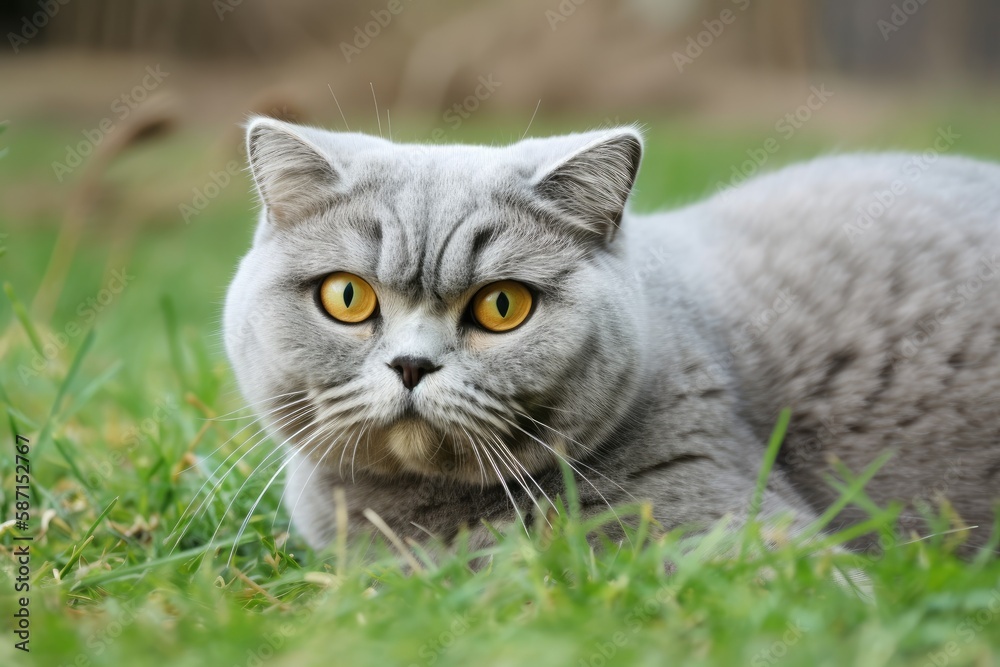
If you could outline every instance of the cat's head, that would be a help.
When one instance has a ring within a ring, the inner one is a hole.
[[[619,224],[640,162],[641,138],[633,127],[522,141],[506,147],[400,144],[361,134],[335,133],[260,118],[248,125],[248,155],[263,209],[254,242],[230,287],[225,310],[225,343],[243,393],[283,441],[342,474],[425,474],[478,483],[513,477],[519,464],[533,473],[555,465],[559,454],[579,458],[605,440],[635,396],[641,372],[640,317],[635,281],[625,265]]]

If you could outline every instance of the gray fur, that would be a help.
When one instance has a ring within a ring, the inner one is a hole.
[[[409,145],[256,119],[248,130],[250,164],[264,205],[257,235],[230,288],[224,319],[227,349],[241,388],[286,450],[286,501],[299,530],[318,547],[335,533],[334,487],[344,487],[352,529],[363,527],[362,511],[371,507],[399,536],[452,538],[461,527],[538,520],[545,502],[563,490],[558,455],[573,461],[583,504],[590,512],[633,500],[652,500],[655,516],[666,528],[745,516],[766,440],[782,406],[793,408],[793,422],[761,507],[764,516],[790,512],[801,526],[835,498],[822,479],[833,455],[858,472],[887,448],[897,453],[867,489],[877,501],[948,498],[963,519],[982,527],[970,532],[970,544],[985,542],[1000,489],[1000,279],[1000,167],[972,160],[939,157],[914,176],[912,155],[835,156],[784,169],[682,210],[643,217],[624,212],[641,154],[641,138],[633,127],[526,141],[506,147]],[[521,327],[498,335],[478,329],[463,316],[478,287],[498,279],[516,279],[538,289],[535,311]],[[369,322],[350,326],[333,321],[316,305],[316,283],[333,271],[355,272],[377,289],[381,312]],[[387,363],[398,355],[427,357],[440,367],[409,392]],[[857,210],[896,182],[907,186],[876,220],[860,219]]]

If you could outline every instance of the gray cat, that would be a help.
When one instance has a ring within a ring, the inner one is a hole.
[[[336,533],[335,488],[344,489],[350,530],[364,528],[369,507],[401,537],[452,539],[463,526],[484,540],[483,520],[499,526],[544,521],[547,503],[564,489],[560,459],[573,468],[585,512],[639,500],[652,501],[655,517],[667,528],[746,516],[768,436],[782,407],[792,408],[791,426],[759,509],[763,517],[789,515],[802,527],[838,496],[824,481],[832,456],[859,472],[888,449],[894,454],[866,489],[875,502],[948,500],[967,525],[969,546],[986,542],[1000,490],[1000,166],[936,153],[834,156],[783,169],[680,210],[641,217],[625,210],[643,151],[640,134],[631,127],[518,142],[508,147],[404,145],[360,134],[335,133],[259,118],[248,126],[248,154],[263,208],[254,241],[230,288],[225,309],[225,344],[241,388],[283,448],[287,481],[284,497],[298,529],[318,548]],[[847,509],[835,526],[864,517]]]

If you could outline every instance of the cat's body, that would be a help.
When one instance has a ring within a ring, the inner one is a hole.
[[[250,130],[251,162],[266,208],[254,249],[243,262],[226,305],[227,346],[246,398],[275,409],[267,421],[289,450],[286,501],[299,528],[315,546],[327,542],[335,530],[334,487],[344,487],[353,528],[365,525],[361,512],[370,507],[400,536],[452,538],[460,528],[533,519],[563,487],[557,456],[566,456],[576,470],[582,503],[593,512],[634,500],[649,500],[663,525],[704,525],[725,515],[745,516],[769,433],[782,406],[793,410],[791,426],[761,509],[764,515],[793,511],[801,525],[826,508],[836,494],[822,481],[831,454],[859,472],[887,449],[899,450],[866,490],[876,501],[928,499],[941,491],[966,521],[983,527],[969,532],[971,544],[985,541],[1000,485],[1000,279],[1000,166],[943,157],[916,167],[910,155],[831,157],[777,172],[683,210],[648,216],[622,214],[639,159],[639,139],[630,129],[523,142],[510,148],[416,147],[259,121]],[[511,332],[491,333],[464,319],[468,301],[484,282],[521,280],[535,291],[532,315]],[[317,277],[346,270],[375,286],[380,308],[368,321],[348,325],[320,314],[313,293]],[[398,355],[430,360],[415,386],[399,384]]]

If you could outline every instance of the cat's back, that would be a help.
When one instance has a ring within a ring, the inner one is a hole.
[[[721,363],[735,374],[759,433],[765,436],[781,406],[791,406],[794,414],[783,457],[800,489],[820,507],[834,498],[820,476],[831,453],[859,471],[888,447],[899,451],[870,487],[876,500],[930,498],[935,490],[947,494],[968,521],[988,521],[991,499],[981,489],[1000,489],[1000,166],[931,152],[924,154],[843,155],[819,159],[766,175],[681,213],[676,224],[695,227],[703,249],[699,260],[703,291],[728,338],[729,358]]]

